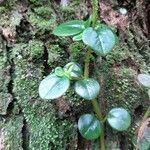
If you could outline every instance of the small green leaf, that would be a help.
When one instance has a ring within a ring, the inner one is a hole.
[[[111,51],[114,47],[116,43],[116,36],[110,28],[105,25],[102,25],[96,30],[91,27],[88,28],[84,30],[82,37],[83,42],[91,48],[99,55],[105,55]]]
[[[62,77],[66,74],[65,73],[62,67],[56,67],[55,70],[55,74],[60,77]]]
[[[78,128],[81,135],[85,138],[89,140],[93,140],[98,138],[100,136],[101,132],[101,124],[99,120],[93,115],[89,114],[85,114],[81,116],[78,121]]]
[[[82,39],[82,33],[79,34],[73,37],[73,41],[81,41]]]
[[[71,78],[77,78],[81,76],[83,72],[82,73],[82,69],[80,65],[80,64],[73,62],[69,62],[71,63],[66,64],[64,68],[64,71],[68,73],[69,74]]]
[[[148,88],[150,88],[150,75],[146,74],[139,74],[138,77],[138,81],[144,86]]]
[[[54,99],[58,98],[64,94],[67,90],[68,89],[70,84],[70,80],[66,77],[59,77],[54,74],[50,74],[52,75],[48,75],[45,79],[44,78],[41,82],[39,86],[39,94],[42,99]]]
[[[108,113],[108,117],[107,120],[111,127],[119,131],[123,131],[127,130],[131,123],[131,119],[130,115],[125,109],[121,108],[114,108]]]
[[[91,78],[87,78],[89,79],[80,80],[75,83],[75,90],[78,95],[87,100],[92,100],[94,99],[99,95],[100,87],[99,83],[95,80]]]
[[[61,24],[54,29],[53,34],[59,36],[69,36],[76,35],[82,32],[83,32],[84,28],[85,30],[84,21],[76,20],[72,20]]]

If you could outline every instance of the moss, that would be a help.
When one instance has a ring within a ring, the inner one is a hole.
[[[5,13],[7,9],[3,6],[0,6],[0,12],[1,14]]]
[[[1,143],[0,147],[3,149],[8,150],[18,150],[22,149],[22,133],[23,121],[23,117],[21,116],[11,116],[11,119],[7,120],[1,120],[0,123],[0,143]]]
[[[47,150],[52,149],[59,149],[66,150],[69,145],[70,142],[76,138],[76,131],[72,121],[71,123],[69,119],[60,120],[55,109],[54,105],[49,102],[44,101],[39,98],[38,93],[38,88],[39,84],[42,79],[43,66],[43,62],[39,63],[34,63],[30,61],[30,54],[31,52],[28,44],[18,44],[20,45],[16,45],[16,47],[12,49],[12,57],[14,60],[15,64],[15,68],[14,89],[13,88],[14,95],[17,100],[18,103],[22,109],[24,115],[27,123],[30,128],[29,133],[30,137],[29,138],[29,148],[34,150],[35,149]],[[75,148],[75,145],[71,146]]]
[[[58,10],[62,13],[61,16],[62,14],[62,19],[66,21],[67,20],[71,20],[75,18],[76,19],[85,19],[86,16],[87,18],[88,12],[87,5],[85,5],[84,1],[81,1],[78,0],[74,1],[70,1],[70,2],[68,6],[63,8],[61,7],[57,8],[61,10]]]
[[[51,6],[44,6],[46,7],[42,6],[44,7],[37,7],[32,9],[35,11],[30,12],[32,11],[29,11],[28,16],[28,20],[31,24],[33,28],[33,33],[36,34],[37,32],[38,36],[40,32],[40,35],[44,33],[46,31],[51,31],[54,27],[56,23],[56,17],[54,12],[51,8]]]
[[[65,52],[59,45],[55,44],[47,43],[46,46],[48,53],[48,65],[53,68],[57,67],[58,66],[63,66],[65,65],[67,61],[67,56],[66,58]]]
[[[49,0],[29,0],[31,4],[36,5],[34,6],[39,6],[44,4]]]
[[[43,42],[35,40],[31,40],[30,42],[29,40],[29,45],[31,53],[30,51],[30,53],[33,60],[37,60],[41,58],[42,58],[42,57],[44,53],[44,47]]]
[[[86,47],[82,42],[76,42],[72,43],[69,47],[70,55],[71,59],[77,62],[81,62],[81,65],[84,61],[83,57],[84,58],[85,57]]]
[[[8,88],[10,80],[10,65],[7,58],[7,54],[6,45],[4,44],[6,44],[2,39],[0,35],[0,102],[1,100],[0,105],[0,114],[1,114],[5,115],[7,112],[7,108],[9,104],[12,100],[12,97],[8,90]]]

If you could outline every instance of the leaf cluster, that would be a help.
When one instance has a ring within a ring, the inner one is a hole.
[[[93,101],[97,98],[100,92],[100,86],[98,82],[94,79],[83,75],[83,70],[79,63],[74,62],[70,62],[63,67],[57,67],[54,72],[49,75],[44,79],[41,82],[39,86],[39,94],[42,99],[56,99],[61,96],[67,91],[70,86],[70,82],[74,82],[74,90],[78,95],[86,100]],[[97,22],[94,28],[91,22],[92,22],[90,17],[87,21],[77,20],[72,20],[61,24],[54,29],[53,33],[54,35],[63,37],[70,36],[72,37],[73,41],[81,41],[94,52],[98,55],[103,56],[107,55],[113,49],[117,42],[117,37],[110,27],[106,25]],[[89,140],[93,140],[98,138],[101,134],[102,130],[102,125],[105,121],[98,119],[96,115],[92,114],[83,114],[79,119],[78,123],[78,127],[79,131],[83,137]],[[114,108],[110,110],[106,117],[107,123],[114,129],[119,131],[123,131],[127,130],[131,123],[131,118],[129,113],[125,109],[121,108]]]

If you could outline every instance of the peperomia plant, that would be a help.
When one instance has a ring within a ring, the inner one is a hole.
[[[104,133],[104,124],[105,120],[114,130],[123,131],[127,130],[131,122],[131,118],[128,112],[123,108],[114,108],[108,112],[108,113],[104,118],[101,112],[97,98],[100,92],[101,88],[99,82],[89,76],[89,65],[91,57],[91,53],[94,52],[98,55],[103,57],[107,55],[114,47],[117,41],[117,37],[110,27],[97,21],[98,0],[92,0],[93,12],[89,19],[85,21],[81,20],[72,20],[61,24],[54,29],[53,34],[57,36],[61,36],[63,37],[68,36],[72,37],[73,41],[81,41],[87,46],[87,50],[85,56],[85,65],[83,69],[79,64],[75,62],[71,62],[67,64],[63,67],[57,67],[54,72],[49,75],[44,79],[41,82],[39,86],[39,94],[42,99],[48,99],[52,100],[61,97],[68,89],[70,85],[70,81],[75,82],[74,89],[77,94],[84,99],[92,102],[94,113],[92,114],[83,114],[79,119],[78,123],[78,127],[79,131],[83,137],[89,140],[94,140],[100,137],[101,150],[105,150]]]

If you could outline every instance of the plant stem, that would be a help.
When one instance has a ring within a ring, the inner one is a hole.
[[[149,106],[143,117],[143,121],[141,122],[144,122],[150,115],[150,108]]]
[[[89,65],[90,61],[91,51],[89,49],[86,54],[85,62],[84,71],[84,76],[86,79],[89,75]]]
[[[100,144],[101,150],[105,150],[105,145],[104,130],[103,118],[100,107],[96,99],[95,99],[93,100],[92,101],[93,109],[96,114],[98,118],[101,122],[102,126],[102,129],[100,139]],[[97,20],[98,4],[98,0],[92,0],[92,5],[93,9],[92,16],[92,27],[94,28],[96,24]],[[91,55],[91,51],[89,49],[86,54],[85,62],[84,75],[85,78],[88,78],[89,74],[89,67]]]
[[[101,122],[102,126],[101,129],[102,127],[100,139],[100,144],[101,150],[105,150],[105,144],[104,131],[104,126],[103,121],[102,123],[103,118],[100,107],[96,99],[92,100],[92,102],[93,108],[98,118]]]
[[[92,11],[93,9],[92,14],[92,26],[95,27],[97,21],[98,7],[98,0],[92,0],[92,8],[93,6]]]

